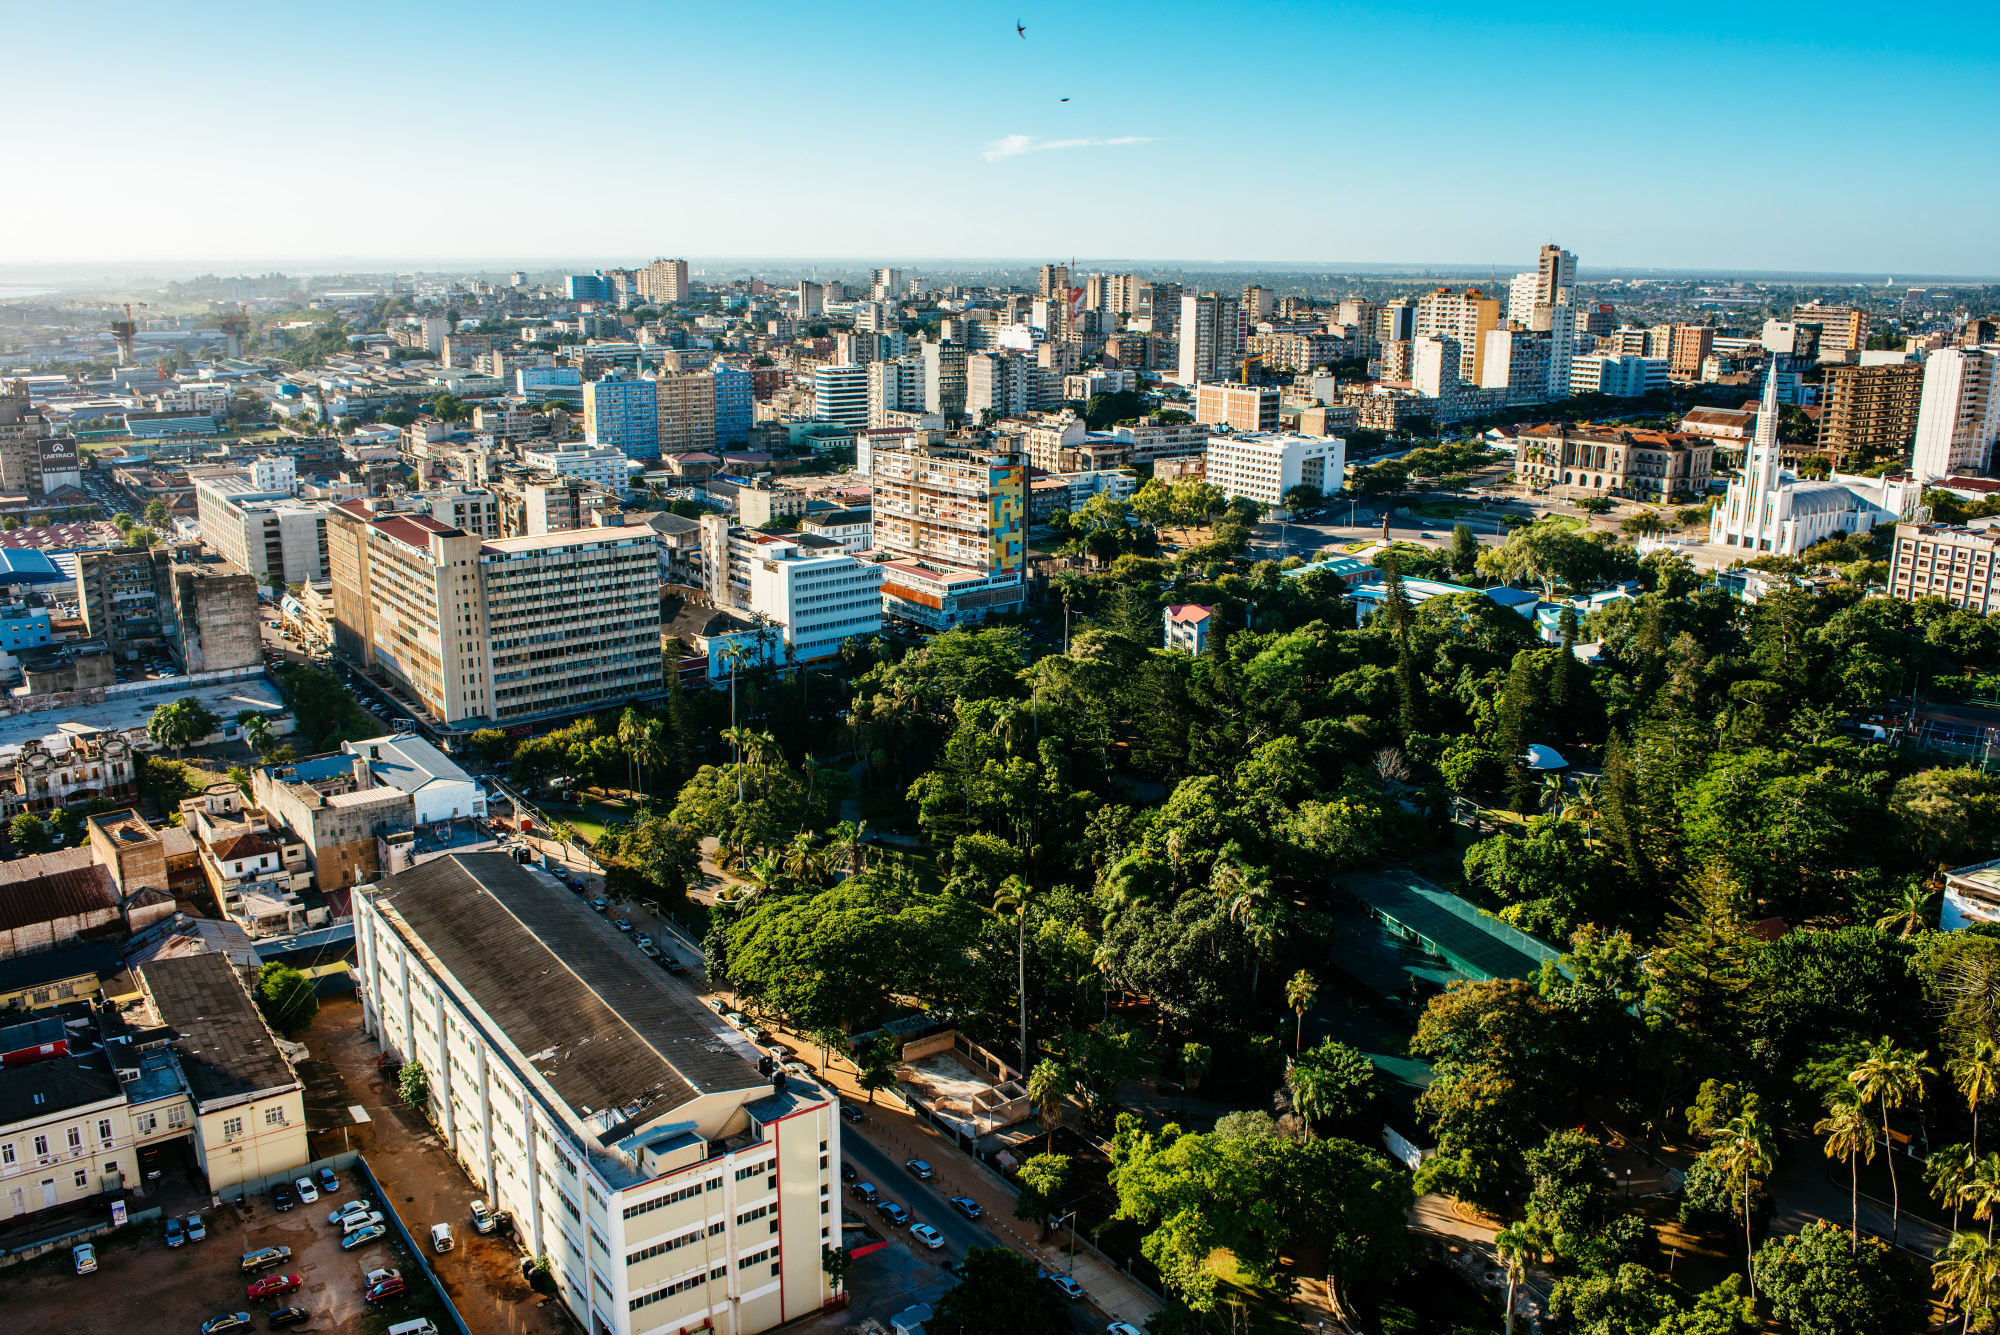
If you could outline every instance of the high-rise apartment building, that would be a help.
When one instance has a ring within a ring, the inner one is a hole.
[[[706,370],[674,372],[663,370],[657,377],[656,421],[657,456],[711,450],[715,447],[717,431],[717,378]]]
[[[1838,358],[1860,353],[1867,348],[1870,326],[1870,316],[1866,310],[1858,307],[1827,306],[1816,303],[1795,305],[1791,319],[1794,324],[1815,324],[1819,326],[1818,353],[1822,359]]]
[[[1714,351],[1715,330],[1712,326],[1677,323],[1670,326],[1669,346],[1665,354],[1670,377],[1677,379],[1698,379],[1702,373],[1703,363]]]
[[[977,420],[989,412],[1005,418],[1042,407],[1039,368],[1033,358],[1011,349],[969,354],[967,360],[967,390],[966,413]]]
[[[906,437],[897,447],[877,447],[871,461],[873,536],[876,552],[886,557],[883,601],[885,613],[937,629],[980,621],[994,611],[1017,610],[1026,600],[1023,579],[1028,524],[1026,466],[1019,454],[921,445]]]
[[[1400,298],[1382,304],[1376,312],[1376,340],[1379,346],[1395,342],[1406,342],[1414,338],[1416,333],[1416,302],[1407,298]]]
[[[925,412],[925,360],[919,356],[907,355],[868,364],[868,427],[881,428],[890,425],[887,413]]]
[[[710,1328],[725,1335],[753,1335],[823,1308],[834,1295],[822,1258],[841,1242],[841,1124],[834,1096],[811,1080],[763,1070],[764,1058],[677,980],[622,945],[608,925],[552,878],[498,853],[452,854],[389,877],[355,895],[355,933],[364,1029],[393,1057],[430,1071],[428,1108],[441,1140],[483,1198],[512,1217],[520,1245],[545,1260],[554,1290],[579,1329],[626,1335]]]
[[[868,367],[859,365],[827,365],[814,370],[815,416],[822,421],[834,422],[852,428],[865,428],[868,424]]]
[[[1439,399],[1455,397],[1463,380],[1462,373],[1466,360],[1458,340],[1452,335],[1441,333],[1422,334],[1412,341],[1410,383],[1413,390],[1426,397]]]
[[[568,300],[576,302],[607,303],[613,299],[612,287],[602,272],[586,275],[568,275],[565,280],[565,295]]]
[[[1916,433],[1925,376],[1925,365],[1916,361],[1871,365],[1840,365],[1827,368],[1817,446],[1840,471],[1859,472],[1870,464],[1892,461],[1899,464],[1909,451]]]
[[[802,319],[822,314],[824,309],[825,289],[822,284],[807,280],[801,280],[798,286],[798,293],[796,303],[796,314]]]
[[[1243,352],[1243,332],[1240,304],[1236,298],[1209,293],[1200,296],[1188,295],[1181,299],[1178,329],[1179,349],[1178,382],[1187,386],[1232,379],[1238,374]]]
[[[1457,379],[1475,385],[1480,383],[1485,334],[1499,325],[1500,304],[1497,298],[1486,297],[1478,288],[1469,288],[1460,293],[1441,286],[1424,294],[1417,299],[1414,337],[1420,339],[1428,335],[1442,335],[1457,341],[1462,360]]]
[[[1574,286],[1576,267],[1575,255],[1549,243],[1541,248],[1536,272],[1517,275],[1510,284],[1507,316],[1525,328],[1539,332],[1549,329],[1550,310],[1556,304],[1557,294]]]
[[[639,295],[649,302],[660,303],[675,303],[687,301],[691,296],[688,261],[682,259],[657,259],[638,273],[637,288]]]
[[[1040,267],[1038,274],[1037,296],[1043,298],[1059,297],[1066,300],[1071,283],[1069,266],[1058,264],[1045,264]]]
[[[612,706],[660,690],[658,543],[651,529],[642,526],[595,528],[487,541],[424,515],[376,514],[364,500],[333,507],[329,523],[337,642],[363,662],[387,670],[439,723],[452,727],[506,724]]]
[[[935,413],[964,413],[966,409],[968,350],[964,344],[947,341],[922,343],[921,350],[924,372],[924,410]]]
[[[2000,346],[1944,348],[1931,352],[1925,363],[1912,467],[1918,479],[1925,482],[1963,472],[1985,473],[1990,470],[1996,441],[2000,441]]]
[[[591,446],[614,448],[630,459],[656,459],[659,455],[657,387],[653,380],[616,373],[582,385],[584,440]]]
[[[1310,437],[1271,432],[1259,432],[1210,436],[1206,449],[1205,481],[1221,488],[1226,496],[1247,498],[1277,508],[1288,491],[1299,485],[1312,485],[1329,494],[1339,489],[1344,481],[1345,441],[1338,437]]]
[[[1258,432],[1275,431],[1279,426],[1280,394],[1276,387],[1222,383],[1201,383],[1196,388],[1194,422],[1203,425],[1225,425],[1237,431]]]
[[[1897,524],[1887,588],[1891,596],[1908,601],[1926,597],[1939,597],[1951,604],[1985,614],[2000,612],[2000,533],[1989,528],[1976,530],[1935,524],[1906,522]]]
[[[740,448],[747,444],[753,417],[753,379],[749,370],[719,359],[709,365],[708,373],[714,380],[714,444],[719,449]]]

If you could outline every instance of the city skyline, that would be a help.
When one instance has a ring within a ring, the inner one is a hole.
[[[1584,7],[1543,8],[1530,20],[1460,5],[1420,20],[1374,7],[1257,7],[1219,26],[1193,7],[1108,5],[1079,15],[1036,4],[1002,15],[880,6],[861,16],[782,6],[752,35],[728,13],[608,5],[559,30],[523,6],[399,10],[395,22],[273,27],[264,13],[225,4],[199,27],[142,7],[114,6],[107,21],[123,38],[93,49],[83,69],[61,59],[74,24],[48,8],[12,18],[21,49],[44,52],[0,90],[0,115],[29,126],[60,114],[65,133],[30,136],[15,152],[16,179],[36,182],[35,207],[10,219],[14,263],[249,261],[319,255],[358,265],[428,254],[441,264],[537,255],[780,254],[797,249],[802,217],[828,259],[1096,252],[1322,266],[1345,256],[1413,266],[1506,264],[1554,234],[1604,267],[1973,277],[1991,270],[1985,230],[2000,184],[1964,166],[1982,160],[1973,121],[1908,112],[1990,78],[1990,16],[1968,9],[1951,52],[1930,49],[1930,26],[1871,16],[1864,46],[1819,8],[1603,19]],[[1950,200],[1914,229],[1887,210],[1826,209],[1805,202],[1861,172],[1896,196]],[[704,81],[605,78],[604,43],[663,52]],[[1786,116],[1756,87],[1759,70],[1785,82],[1858,90]],[[116,146],[142,131],[159,151],[127,153],[109,177],[77,145]],[[1630,101],[1648,88],[1673,93],[1682,140]],[[544,196],[494,196],[491,185],[526,173],[545,182]],[[1299,52],[1330,54],[1304,74],[1284,63]],[[1227,194],[1198,187],[1229,163]],[[128,207],[106,208],[105,182],[114,180]]]

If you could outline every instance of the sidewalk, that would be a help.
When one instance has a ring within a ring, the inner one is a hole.
[[[1143,1329],[1148,1318],[1164,1305],[1148,1291],[1085,1246],[1075,1246],[1073,1264],[1066,1234],[1058,1230],[1045,1242],[1038,1242],[1036,1225],[1014,1218],[1015,1195],[994,1173],[972,1159],[940,1131],[908,1109],[895,1094],[879,1094],[872,1105],[857,1083],[857,1072],[836,1053],[825,1067],[819,1065],[820,1050],[810,1040],[766,1022],[765,1027],[783,1038],[841,1099],[866,1110],[867,1121],[859,1125],[842,1123],[843,1136],[861,1136],[898,1162],[913,1158],[926,1159],[937,1173],[932,1185],[946,1194],[970,1195],[984,1210],[983,1225],[1009,1244],[1054,1273],[1070,1273],[1085,1290],[1087,1300],[1109,1320],[1124,1321]]]

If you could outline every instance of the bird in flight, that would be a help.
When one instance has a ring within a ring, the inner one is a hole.
[[[1060,99],[1060,101],[1066,103],[1072,100],[1066,97]]]
[[[1025,27],[1018,19],[1016,26],[1018,35],[1025,41]]]

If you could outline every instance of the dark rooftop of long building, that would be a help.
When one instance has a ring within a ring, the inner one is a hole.
[[[228,957],[217,952],[154,959],[138,967],[142,982],[164,1025],[175,1034],[172,1045],[179,1055],[197,1104],[293,1085],[298,1079],[263,1023]]]
[[[685,986],[650,965],[579,899],[498,852],[454,854],[390,877],[369,893],[408,940],[435,959],[556,1093],[609,1144],[621,1126],[660,1115],[712,1091],[753,1089],[767,1082],[737,1050],[719,1021]]]
[[[121,1096],[121,1085],[103,1052],[74,1057],[57,1057],[0,1070],[0,1124],[10,1125],[29,1120],[51,1117],[69,1109],[79,1108]]]

